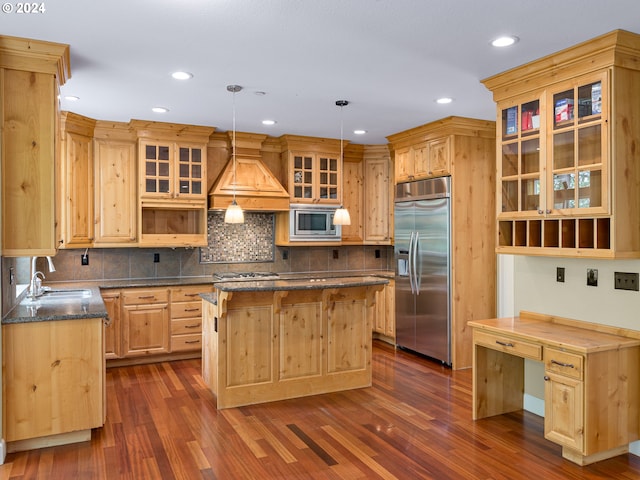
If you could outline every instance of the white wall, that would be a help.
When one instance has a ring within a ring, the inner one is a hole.
[[[640,292],[618,290],[614,290],[614,271],[640,273],[640,260],[598,260],[513,256],[513,269],[499,270],[499,285],[502,277],[513,276],[513,306],[516,313],[523,310],[549,314],[629,329],[640,330]],[[544,370],[541,362],[527,361],[525,367],[525,408],[541,416],[544,411]],[[598,287],[586,286],[587,270],[592,268],[598,269]],[[565,283],[560,283],[556,281],[556,267],[565,267]],[[640,456],[640,442],[636,442],[630,446],[633,453]],[[502,260],[499,264],[509,265],[509,261]]]

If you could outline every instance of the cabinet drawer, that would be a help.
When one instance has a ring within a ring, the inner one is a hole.
[[[195,301],[191,302],[171,303],[171,319],[179,318],[201,317],[202,313],[202,301]]]
[[[159,303],[168,303],[169,299],[169,293],[167,289],[149,289],[145,290],[124,290],[122,296],[124,305],[152,304]]]
[[[514,355],[535,360],[542,360],[542,346],[511,337],[475,330],[474,333],[474,343],[480,345],[496,350],[502,351]]]
[[[171,321],[171,335],[182,334],[190,334],[201,333],[202,329],[202,323],[201,318],[193,318],[189,319],[180,319]]]
[[[175,335],[171,337],[171,348],[172,352],[188,351],[195,350],[201,350],[202,343],[202,339],[201,334],[190,334],[188,335]]]
[[[544,348],[544,357],[545,371],[559,374],[581,380],[583,379],[583,370],[584,358],[582,355],[566,352],[551,348]]]
[[[200,293],[209,293],[213,291],[213,287],[210,285],[196,285],[198,286],[180,287],[172,288],[171,291],[172,298],[172,302],[195,301],[199,301],[201,300],[199,296]]]

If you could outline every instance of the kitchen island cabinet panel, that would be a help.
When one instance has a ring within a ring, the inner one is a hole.
[[[371,351],[373,310],[377,291],[381,290],[388,280],[373,277],[328,279],[326,283],[313,280],[282,280],[274,281],[226,282],[216,284],[216,294],[203,296],[204,327],[203,334],[202,371],[205,382],[217,398],[217,408],[220,409],[371,386]]]

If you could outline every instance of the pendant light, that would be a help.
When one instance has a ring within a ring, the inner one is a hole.
[[[240,224],[244,223],[244,215],[241,208],[236,201],[236,122],[235,99],[235,94],[243,89],[238,85],[227,85],[227,90],[233,94],[233,111],[232,134],[232,150],[233,172],[233,199],[231,204],[226,209],[224,220],[225,223]]]
[[[350,215],[347,209],[341,205],[334,213],[333,222],[334,225],[351,225]],[[340,107],[340,164],[342,170],[343,160],[343,118],[342,113],[343,107],[348,105],[348,101],[344,100],[336,100],[336,105]]]

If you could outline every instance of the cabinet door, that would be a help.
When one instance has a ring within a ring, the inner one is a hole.
[[[501,193],[499,197],[501,201],[498,217],[537,217],[545,212],[544,195],[544,180],[541,175],[542,167],[540,119],[540,100],[528,98],[499,106],[498,129],[501,133],[498,166],[498,187]]]
[[[363,216],[367,215],[362,211],[366,209],[365,193],[364,193],[366,181],[363,177],[363,162],[359,160],[357,161],[351,161],[345,160],[343,165],[344,169],[344,181],[343,206],[350,212],[351,224],[342,226],[342,243],[362,244],[364,236],[363,228],[366,228]]]
[[[584,412],[583,408],[584,386],[583,382],[574,378],[554,374],[547,371],[545,377],[545,409],[544,430],[545,438],[575,451],[583,453],[584,445]]]
[[[317,165],[316,183],[317,199],[319,203],[341,203],[342,199],[342,172],[340,166],[340,161],[336,155],[326,154],[318,154],[316,159]]]
[[[291,198],[293,202],[299,201],[302,202],[312,202],[314,197],[314,158],[312,154],[295,153],[291,155],[290,179],[289,183],[292,187],[290,191]]]
[[[365,206],[364,239],[366,243],[385,244],[389,243],[391,238],[391,206],[392,198],[389,175],[390,171],[390,167],[388,159],[384,158],[378,159],[365,159]]]
[[[391,279],[384,289],[385,305],[384,309],[385,315],[385,329],[384,334],[389,337],[395,340],[396,333],[395,330],[395,280]]]
[[[408,147],[395,150],[395,183],[408,182],[413,174],[413,151]]]
[[[177,184],[175,187],[176,196],[202,198],[206,193],[206,176],[204,150],[203,146],[195,145],[180,144],[176,146],[177,156],[176,180]]]
[[[553,215],[588,214],[608,214],[610,210],[608,202],[608,158],[606,146],[608,145],[608,83],[606,73],[593,77],[584,77],[550,91],[547,101],[550,107],[547,117],[549,129],[552,133],[548,153],[549,157],[548,176],[547,203]]]
[[[141,177],[140,186],[140,197],[163,198],[170,198],[175,195],[175,190],[173,190],[173,177],[172,173],[174,156],[174,144],[171,142],[153,142],[141,141],[139,152]]]
[[[92,138],[72,132],[65,132],[63,142],[61,192],[63,203],[62,207],[63,241],[60,247],[66,248],[92,247],[94,238],[94,209],[93,205],[94,193],[94,172]]]
[[[433,140],[428,142],[428,150],[429,170],[428,172],[430,176],[440,176],[447,175],[451,172],[450,163],[450,137]]]
[[[110,323],[105,328],[104,337],[105,359],[111,359],[120,358],[122,349],[121,334],[120,296],[119,292],[101,292],[102,298],[105,305]]]
[[[429,148],[427,143],[422,143],[413,146],[411,150],[413,158],[413,168],[410,173],[410,177],[412,180],[416,179],[425,178],[430,175],[429,162]]]
[[[123,327],[124,331],[123,340],[123,348],[125,356],[136,356],[169,352],[170,337],[169,332],[169,317],[167,304],[154,304],[150,305],[125,305],[123,308]]]
[[[57,246],[54,232],[55,218],[55,160],[57,87],[55,77],[50,74],[4,69],[2,73],[2,113],[3,117],[1,182],[2,208],[2,255],[8,256],[55,255]]]
[[[137,210],[136,189],[137,167],[135,155],[135,145],[131,142],[119,142],[98,140],[95,146],[95,174],[96,182],[95,197],[96,209],[95,244],[103,246],[133,245],[137,239]]]

